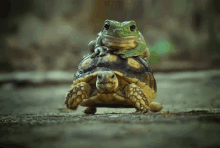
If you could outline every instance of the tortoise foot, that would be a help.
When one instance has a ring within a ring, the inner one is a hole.
[[[95,114],[97,110],[96,107],[87,107],[85,111],[83,112],[86,114]]]
[[[139,109],[136,108],[136,110],[135,114],[140,114],[147,113],[149,110],[149,108]]]
[[[91,89],[89,84],[85,82],[81,82],[76,85],[74,85],[73,84],[72,89],[70,89],[66,96],[66,99],[65,103],[67,107],[68,108],[74,110],[76,110],[78,106],[82,101],[84,99],[88,97],[90,93],[90,91]]]
[[[125,94],[126,98],[131,100],[133,104],[137,111],[137,113],[144,113],[148,112],[149,107],[148,106],[149,103],[147,98],[144,93],[140,87],[134,84],[129,84],[131,85],[126,86],[125,90]]]
[[[162,108],[163,108],[161,103],[157,102],[151,102],[149,106],[151,111],[156,112],[160,111]]]

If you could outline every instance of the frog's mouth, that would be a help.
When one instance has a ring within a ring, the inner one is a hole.
[[[137,36],[131,36],[123,37],[110,35],[104,34],[101,35],[102,39],[105,38],[111,39],[113,40],[117,39],[115,40],[132,40],[137,38]]]
[[[121,50],[131,49],[135,48],[137,45],[138,37],[136,36],[121,37],[117,37],[108,35],[103,35],[101,36],[103,44],[108,47],[115,49],[123,49]]]

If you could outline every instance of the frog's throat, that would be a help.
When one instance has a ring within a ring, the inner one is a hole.
[[[103,44],[108,47],[115,49],[126,50],[135,48],[137,45],[138,40],[138,36],[134,36],[122,37],[116,37],[108,35],[103,35],[101,36]]]

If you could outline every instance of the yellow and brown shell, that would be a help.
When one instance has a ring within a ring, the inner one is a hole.
[[[131,57],[124,59],[119,56],[121,55],[110,54],[112,53],[107,53],[106,55],[101,57],[99,56],[93,57],[95,58],[90,58],[90,55],[87,55],[82,61],[79,65],[76,73],[73,80],[73,84],[76,84],[82,81],[87,82],[89,81],[96,76],[96,73],[100,71],[113,71],[117,74],[122,78],[126,80],[130,83],[135,83],[142,88],[144,84],[145,85],[148,86],[152,91],[157,92],[157,88],[156,81],[154,78],[152,71],[149,66],[148,66],[146,61],[139,57]]]

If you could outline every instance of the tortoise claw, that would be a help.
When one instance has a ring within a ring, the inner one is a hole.
[[[147,113],[149,109],[147,108],[143,108],[145,109],[137,109],[135,113],[136,114],[140,114]]]
[[[138,86],[133,83],[128,85],[127,85],[125,89],[125,92],[126,98],[130,99],[133,102],[134,106],[137,110],[136,112],[139,113],[144,113],[148,112],[149,109],[148,104],[149,104],[148,99],[144,94],[143,90]]]

